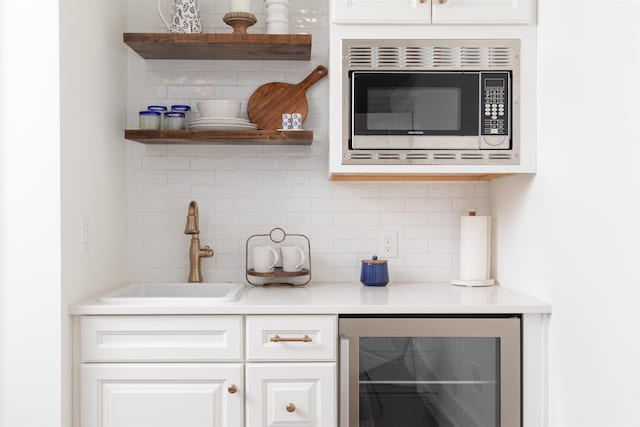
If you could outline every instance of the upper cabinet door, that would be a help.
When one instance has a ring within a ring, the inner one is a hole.
[[[530,24],[535,23],[536,17],[536,0],[433,0],[432,11],[432,23],[437,24]]]
[[[360,23],[365,24],[384,24],[403,23],[426,24],[430,23],[431,17],[430,4],[432,0],[332,0],[332,4],[333,22],[341,24],[356,24]]]

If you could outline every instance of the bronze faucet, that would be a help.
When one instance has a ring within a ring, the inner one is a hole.
[[[193,283],[202,282],[202,276],[200,262],[202,257],[211,257],[215,254],[208,245],[203,248],[200,247],[198,217],[198,206],[196,201],[189,202],[187,221],[185,228],[184,233],[192,236],[191,239],[189,254],[190,266],[188,281]]]

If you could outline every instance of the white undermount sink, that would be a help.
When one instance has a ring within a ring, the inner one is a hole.
[[[111,304],[130,304],[143,305],[147,304],[158,305],[202,305],[232,302],[238,297],[244,287],[244,283],[219,282],[215,283],[148,283],[132,284],[99,298],[101,302]]]

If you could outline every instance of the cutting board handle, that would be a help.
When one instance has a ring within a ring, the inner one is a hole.
[[[311,86],[318,81],[324,77],[328,74],[328,70],[324,65],[319,65],[301,82],[297,86],[305,91]]]

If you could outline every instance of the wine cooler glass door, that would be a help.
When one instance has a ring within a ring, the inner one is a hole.
[[[348,393],[348,408],[344,408],[347,396],[341,396],[341,404],[345,412],[343,425],[351,427],[393,427],[397,426],[446,427],[511,427],[520,425],[520,322],[518,318],[455,318],[395,318],[355,319],[340,319],[341,334],[344,338],[342,349],[349,356],[341,355],[349,370],[342,371],[349,377],[343,393]]]

